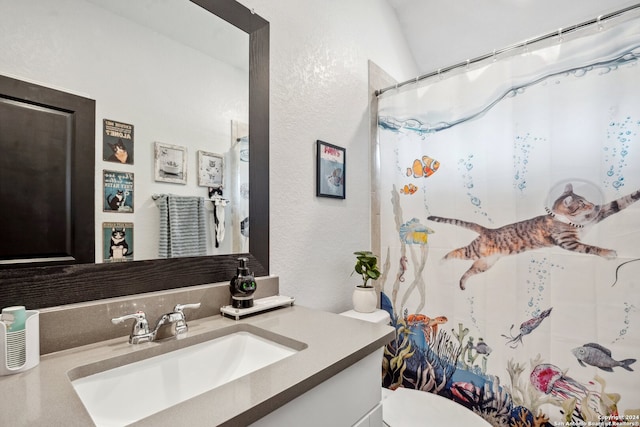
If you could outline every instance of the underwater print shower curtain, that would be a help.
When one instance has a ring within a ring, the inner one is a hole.
[[[572,37],[559,37],[522,49],[516,54],[381,94],[379,98],[378,123],[381,263],[383,267],[381,306],[392,315],[397,338],[384,349],[383,386],[392,389],[404,387],[440,394],[475,411],[495,426],[602,425],[640,425],[640,335],[640,202],[640,20],[628,19],[622,23],[593,26]]]

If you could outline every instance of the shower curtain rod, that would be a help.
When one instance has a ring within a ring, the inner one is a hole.
[[[472,64],[478,63],[490,58],[494,58],[501,54],[528,46],[532,44],[556,37],[561,37],[565,35],[594,24],[599,24],[609,19],[620,16],[626,13],[640,8],[640,3],[606,14],[602,14],[595,18],[566,28],[561,28],[554,32],[552,32],[527,40],[523,41],[475,58],[430,72],[409,80],[375,91],[375,95],[378,96],[389,90],[396,89],[409,84],[416,83],[424,79],[440,75],[458,68],[467,67]]]

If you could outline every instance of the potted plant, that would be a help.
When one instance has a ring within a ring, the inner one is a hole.
[[[369,313],[375,311],[377,304],[377,296],[374,287],[369,285],[369,280],[375,280],[379,278],[381,273],[377,265],[378,260],[376,255],[369,251],[358,251],[353,253],[356,255],[356,263],[353,271],[357,273],[361,276],[363,283],[355,287],[352,299],[353,301],[354,310],[363,313]]]

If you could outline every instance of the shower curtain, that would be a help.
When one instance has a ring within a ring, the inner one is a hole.
[[[520,49],[516,55],[492,58],[479,65],[383,93],[379,98],[378,121],[380,224],[380,244],[384,275],[381,279],[381,307],[390,313],[397,338],[384,349],[383,386],[392,389],[404,387],[440,394],[472,409],[495,426],[594,425],[640,425],[640,319],[640,202],[640,94],[640,19],[615,24],[594,25],[571,37],[564,35]]]

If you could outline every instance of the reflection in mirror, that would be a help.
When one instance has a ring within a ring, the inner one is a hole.
[[[248,252],[248,238],[241,234],[242,223],[248,216],[248,191],[240,192],[241,187],[248,189],[248,165],[240,165],[235,154],[238,145],[233,134],[233,122],[248,123],[249,36],[223,20],[202,10],[198,5],[182,0],[136,0],[85,0],[100,8],[94,12],[101,15],[94,44],[99,43],[114,54],[127,67],[117,67],[100,82],[111,88],[118,87],[121,81],[128,81],[129,116],[123,117],[118,101],[103,115],[134,124],[135,139],[129,144],[138,154],[132,167],[120,169],[139,171],[153,170],[153,180],[146,174],[135,174],[135,210],[131,216],[134,224],[132,231],[136,244],[132,256],[124,258],[139,260],[188,255],[212,255]],[[112,188],[101,197],[104,208],[96,210],[97,241],[97,262],[110,262],[109,225],[115,221],[130,222],[129,215],[121,215],[119,209],[110,209],[106,199],[117,194],[118,188]],[[180,196],[180,207],[199,202],[195,199],[208,196],[210,186],[220,187],[216,193],[220,201],[203,203],[204,216],[181,207],[177,213],[172,211],[173,204],[162,210],[152,200],[154,195]],[[180,154],[180,159],[158,164],[158,155],[148,155],[148,146],[159,143],[177,148],[167,154]],[[197,232],[197,239],[179,240],[175,237]],[[170,230],[162,227],[165,222],[164,213],[168,213]],[[101,185],[105,179],[97,174],[96,181]],[[177,247],[166,252],[167,242]],[[113,186],[129,187],[127,182]],[[104,143],[99,149],[109,151]],[[213,156],[219,156],[221,162],[216,162]],[[132,35],[137,42],[132,45]]]
[[[206,202],[202,238],[206,240],[206,251],[200,255],[230,254],[237,245],[233,241],[233,228],[240,229],[239,207],[243,201],[230,196],[232,178],[248,185],[248,174],[236,177],[238,170],[232,170],[229,156],[232,149],[232,121],[248,122],[248,88],[249,36],[196,4],[182,0],[69,0],[58,2],[27,0],[4,8],[6,39],[2,51],[12,53],[2,58],[2,72],[96,100],[96,167],[95,246],[96,262],[108,262],[114,259],[110,240],[113,229],[126,230],[130,255],[116,260],[141,260],[158,258],[160,213],[152,199],[152,194],[169,194],[192,197],[207,197],[207,185],[199,186],[198,151],[217,153],[227,160],[222,195],[231,202],[226,207],[226,232],[223,239],[216,239],[213,203]],[[184,171],[169,171],[182,179],[155,179],[153,147],[156,142],[184,148]]]
[[[26,0],[19,2],[0,0],[4,21],[0,28],[0,73],[96,99],[96,180],[94,207],[96,225],[113,220],[134,223],[136,234],[135,250],[144,258],[144,248],[156,246],[141,237],[144,229],[159,216],[150,196],[157,193],[194,194],[186,188],[192,183],[194,190],[206,197],[209,188],[197,185],[197,150],[221,154],[227,152],[233,143],[231,120],[249,123],[252,161],[248,166],[250,194],[251,234],[249,249],[250,268],[259,276],[268,274],[269,242],[268,111],[269,23],[234,0],[167,0],[192,6],[209,17],[215,14],[240,29],[249,47],[248,75],[225,73],[233,80],[249,80],[249,89],[230,90],[235,84],[223,84],[204,70],[217,59],[207,57],[193,45],[186,49],[188,59],[178,59],[177,48],[189,43],[185,40],[169,41],[166,29],[189,28],[192,20],[176,24],[177,16],[160,30],[149,25],[134,29],[131,20],[111,10],[107,28],[102,26],[105,10],[94,1],[66,0],[55,2],[55,7],[45,0]],[[166,260],[65,266],[9,268],[0,269],[0,305],[5,302],[41,307],[228,280],[235,271],[237,254]],[[155,182],[152,158],[155,141],[187,147],[187,184]],[[105,212],[103,199],[104,170],[133,173],[135,202],[131,213]],[[103,119],[133,125],[133,164],[112,162],[103,156]],[[96,258],[100,261],[102,253],[102,231],[96,227]],[[146,4],[149,8],[163,2],[141,0],[122,4]],[[223,141],[224,149],[210,147],[214,141]],[[197,83],[194,78],[203,74],[210,79]],[[233,97],[223,101],[220,95],[229,91]],[[191,150],[186,143],[204,144]],[[141,215],[146,210],[153,212],[151,218]],[[169,73],[170,79],[160,81],[160,76]],[[228,67],[240,71],[243,67],[236,64]],[[118,75],[117,81],[103,79]],[[152,112],[152,119],[143,115]]]
[[[231,198],[239,202],[233,203],[234,208],[232,210],[234,217],[240,219],[240,227],[233,227],[231,239],[233,243],[232,252],[235,253],[247,252],[249,249],[248,245],[249,235],[249,185],[248,181],[249,165],[249,145],[248,124],[235,121],[232,126],[232,147],[230,151],[229,161],[232,169],[235,173],[230,177]],[[247,177],[246,181],[243,177]]]
[[[0,211],[3,240],[0,251],[0,266],[12,266],[16,264],[94,263],[94,214],[93,203],[95,101],[0,75],[0,186],[0,204],[6,208]]]

